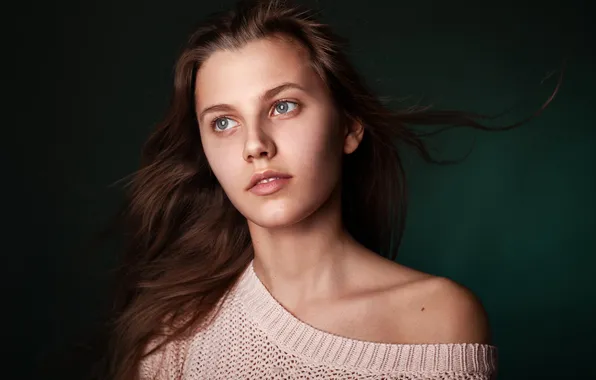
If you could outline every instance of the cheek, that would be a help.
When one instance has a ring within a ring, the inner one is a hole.
[[[336,128],[330,122],[322,123],[320,118],[311,120],[307,120],[302,123],[302,128],[289,128],[287,133],[284,137],[284,146],[288,159],[292,161],[292,164],[303,168],[305,167],[314,173],[338,169],[341,161],[343,143]]]
[[[238,179],[242,177],[243,161],[241,155],[241,149],[239,152],[235,144],[221,144],[217,141],[208,141],[203,146],[210,167],[218,181],[226,193],[239,186]]]

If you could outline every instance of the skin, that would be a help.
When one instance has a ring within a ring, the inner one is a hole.
[[[364,130],[358,123],[346,124],[334,107],[331,96],[323,81],[310,66],[308,54],[302,46],[286,38],[269,38],[250,42],[238,50],[217,50],[204,62],[197,74],[195,91],[197,116],[204,150],[212,170],[232,203],[247,219],[255,251],[254,270],[275,299],[302,321],[327,332],[360,340],[390,343],[489,343],[488,321],[482,305],[470,291],[450,280],[422,273],[383,258],[357,243],[342,227],[340,202],[342,157],[357,150]],[[258,196],[246,190],[252,174],[271,169],[292,175],[287,186],[273,195]],[[267,92],[287,83],[292,84],[266,98]]]

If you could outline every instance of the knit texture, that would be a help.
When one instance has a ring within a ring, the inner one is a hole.
[[[494,346],[478,344],[389,344],[368,342],[346,338],[321,331],[297,319],[274,299],[255,274],[251,263],[247,268],[222,304],[222,308],[210,325],[186,339],[170,343],[144,359],[140,366],[140,380],[157,379],[161,380],[236,379],[321,379],[416,380],[420,379],[445,380],[486,380],[495,378],[497,363],[497,350]]]

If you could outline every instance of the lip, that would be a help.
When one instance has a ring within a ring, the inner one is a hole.
[[[251,190],[256,186],[258,182],[264,179],[273,178],[277,177],[282,180],[286,180],[292,178],[292,176],[288,174],[272,170],[265,170],[265,171],[258,173],[253,174],[247,187],[246,186],[246,190]],[[277,181],[272,181],[275,182]]]

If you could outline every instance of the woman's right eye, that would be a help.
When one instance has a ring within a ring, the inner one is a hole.
[[[227,117],[221,117],[214,120],[213,119],[212,125],[214,130],[218,132],[222,132],[228,129],[235,127],[238,123],[231,119]]]

